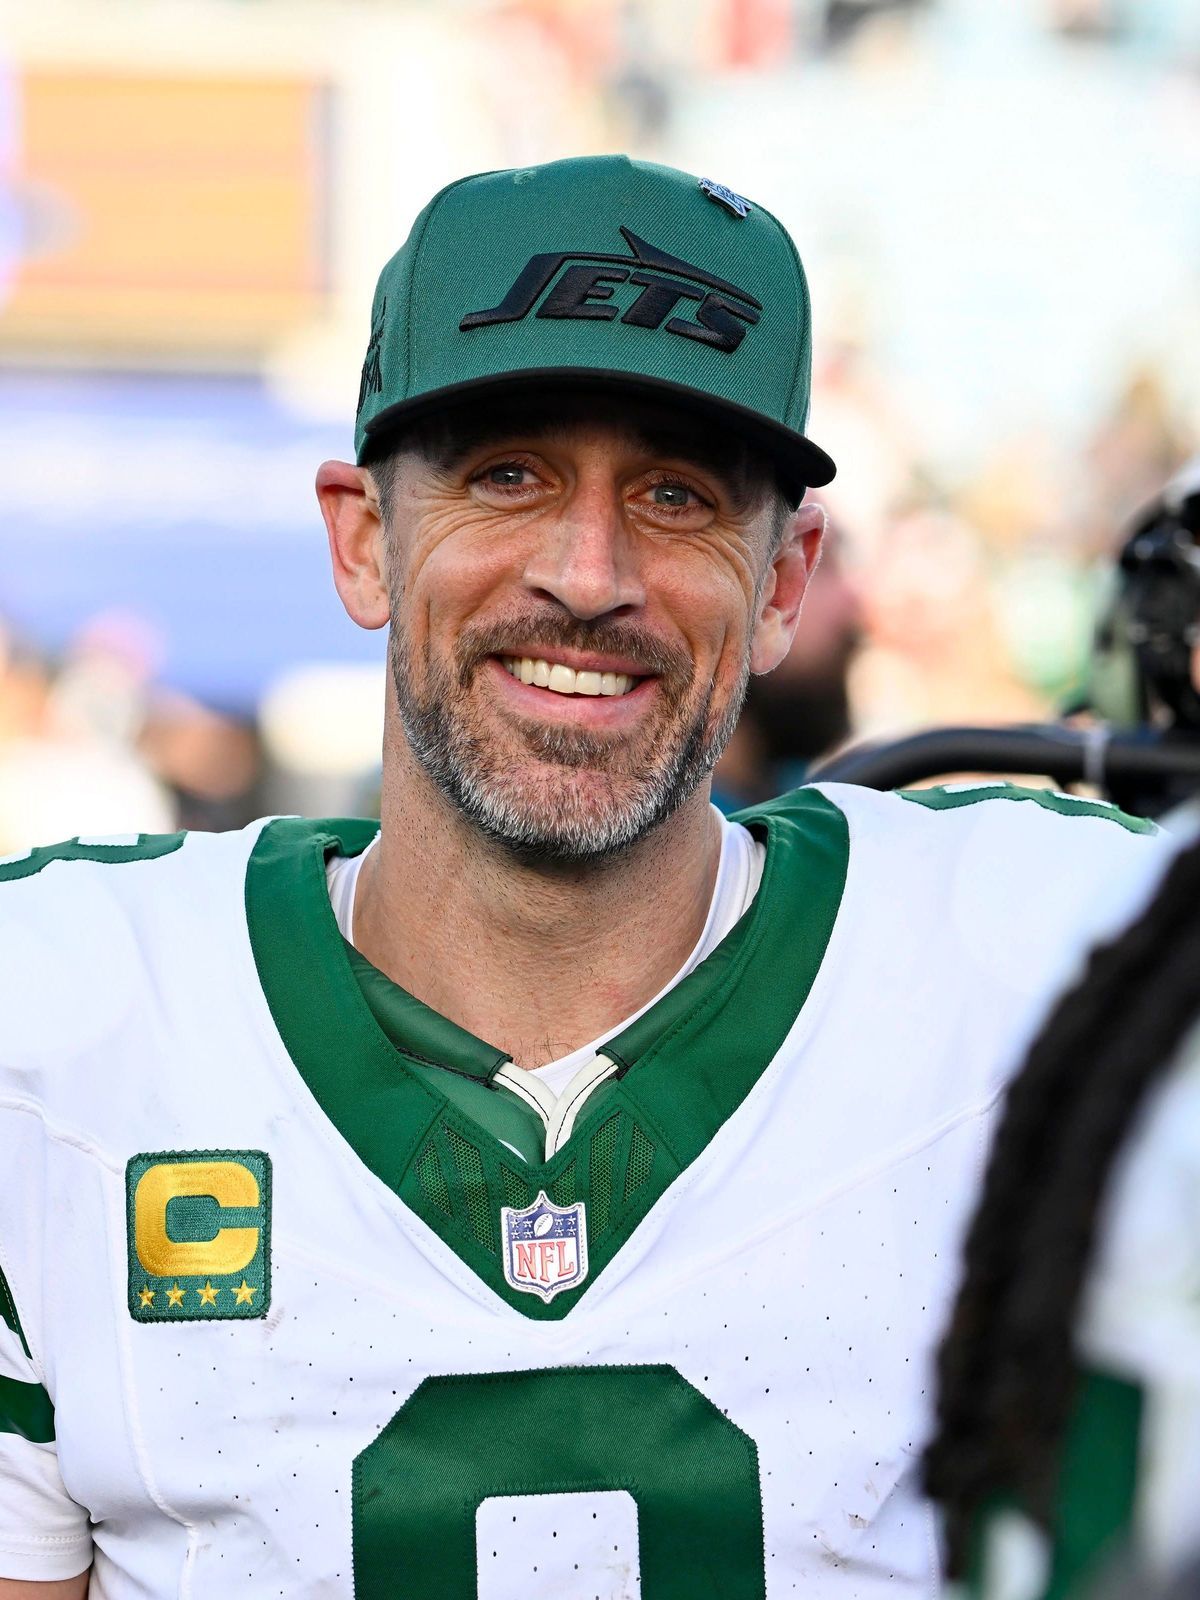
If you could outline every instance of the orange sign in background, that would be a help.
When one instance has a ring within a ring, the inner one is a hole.
[[[20,78],[15,187],[29,215],[28,244],[0,313],[0,347],[33,353],[45,347],[250,357],[320,310],[328,292],[327,209],[329,89],[312,80],[34,70]]]

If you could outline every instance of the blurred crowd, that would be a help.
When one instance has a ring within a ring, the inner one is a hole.
[[[58,659],[50,660],[12,630],[0,626],[0,853],[79,834],[102,836],[133,831],[168,832],[180,827],[221,828],[238,825],[257,809],[263,770],[260,738],[254,721],[226,716],[156,682],[136,618],[98,617]]]
[[[836,480],[829,490],[830,536],[790,658],[772,678],[753,682],[742,724],[726,761],[727,786],[739,799],[759,799],[802,779],[810,765],[855,738],[884,739],[917,728],[1050,721],[1088,697],[1095,629],[1111,594],[1116,555],[1137,516],[1194,451],[1194,430],[1153,369],[1138,367],[1075,454],[1037,438],[1006,444],[957,485],[939,481],[887,404],[877,375],[852,385],[841,372],[826,379],[846,415],[858,390],[856,430],[874,460],[887,459],[891,485],[874,514],[852,521],[839,507],[856,503],[855,484]]]

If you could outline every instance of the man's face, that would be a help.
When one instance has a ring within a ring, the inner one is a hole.
[[[428,452],[402,452],[392,473],[387,558],[392,627],[389,654],[398,711],[411,751],[447,797],[487,835],[525,858],[580,863],[600,860],[631,845],[675,810],[708,775],[736,720],[746,688],[759,610],[774,586],[772,555],[781,511],[769,479],[727,448],[707,452],[676,416],[652,406],[623,405],[619,423],[590,406],[568,402],[523,421],[509,411],[502,426],[467,419]]]

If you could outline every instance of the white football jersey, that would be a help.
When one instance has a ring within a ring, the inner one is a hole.
[[[35,852],[0,868],[0,1574],[34,1580],[70,1576],[94,1560],[91,1599],[277,1595],[372,1600],[759,1600],[933,1596],[941,1590],[935,1521],[916,1484],[932,1389],[929,1366],[1005,1079],[1086,946],[1130,914],[1151,890],[1165,852],[1109,807],[991,785],[897,797],[835,785],[810,788],[742,816],[767,849],[763,883],[748,912],[697,969],[611,1041],[571,1120],[539,1146],[503,1054],[389,984],[341,940],[325,888],[324,857],[364,849],[375,824],[279,819],[237,833],[83,842]]]
[[[1147,1593],[1155,1583],[1166,1583],[1200,1556],[1200,1030],[1194,1030],[1137,1119],[1117,1158],[1101,1213],[1096,1257],[1080,1309],[1076,1342],[1082,1379],[1063,1447],[1051,1534],[1012,1508],[989,1517],[984,1524],[980,1564],[970,1591],[981,1600],[1042,1600],[1063,1594],[1110,1593],[1103,1584],[1129,1563],[1128,1592]]]

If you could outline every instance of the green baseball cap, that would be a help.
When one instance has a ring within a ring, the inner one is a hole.
[[[374,297],[370,338],[362,374],[355,440],[361,465],[394,446],[409,421],[493,391],[578,384],[672,400],[739,434],[769,455],[788,484],[796,489],[827,484],[836,472],[832,460],[804,435],[811,389],[811,320],[807,282],[793,242],[776,218],[723,186],[667,167],[612,154],[469,176],[442,189],[420,213],[404,245],[383,269]]]

